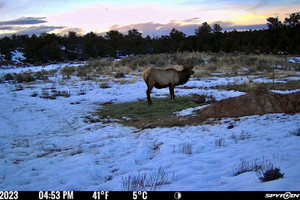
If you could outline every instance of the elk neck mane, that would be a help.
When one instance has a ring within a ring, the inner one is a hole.
[[[190,73],[188,68],[184,68],[183,70],[179,71],[178,75],[179,81],[178,85],[182,85],[186,83],[189,79],[190,77]]]

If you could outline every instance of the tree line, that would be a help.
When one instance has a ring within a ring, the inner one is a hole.
[[[257,53],[273,53],[300,54],[300,13],[292,13],[289,18],[285,18],[284,22],[279,21],[278,17],[271,17],[267,18],[267,29],[239,31],[236,30],[223,32],[220,24],[209,25],[206,21],[195,30],[195,34],[187,36],[185,33],[174,28],[170,31],[169,35],[163,35],[159,37],[142,36],[142,33],[135,29],[129,30],[126,35],[116,30],[112,30],[108,32],[103,36],[91,32],[84,35],[80,35],[75,32],[70,32],[63,36],[56,34],[43,33],[39,35],[14,35],[0,38],[0,54],[4,55],[6,60],[11,60],[11,51],[15,49],[20,49],[23,51],[28,63],[45,63],[53,61],[59,61],[86,60],[90,58],[103,57],[115,57],[128,56],[140,54],[147,54],[170,53],[188,51],[223,52],[230,53],[234,52]]]

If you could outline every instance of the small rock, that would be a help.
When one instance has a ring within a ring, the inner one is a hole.
[[[193,101],[198,104],[205,103],[205,96],[196,94],[193,94],[192,98],[190,99]]]
[[[230,129],[234,128],[234,125],[232,124],[231,123],[228,127],[228,129]]]

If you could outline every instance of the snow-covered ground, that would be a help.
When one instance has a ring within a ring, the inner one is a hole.
[[[133,83],[108,82],[108,88],[100,88],[101,82],[87,81],[80,80],[73,77],[69,80],[64,80],[58,75],[45,83],[16,84],[6,83],[0,84],[0,190],[123,190],[123,182],[129,177],[145,174],[149,176],[157,173],[159,169],[163,169],[167,176],[168,183],[161,186],[158,190],[285,190],[300,190],[300,136],[296,136],[300,127],[300,114],[289,115],[285,114],[270,114],[262,116],[248,116],[237,119],[224,119],[203,125],[193,126],[138,130],[132,127],[125,127],[117,123],[91,123],[92,113],[99,108],[99,103],[112,102],[116,103],[132,101],[145,98],[146,85],[140,77]],[[247,77],[222,78],[213,77],[202,79],[191,79],[185,86],[176,88],[176,95],[183,95],[195,93],[213,95],[217,100],[245,94],[241,92],[217,90],[209,87],[236,82],[243,83]],[[235,176],[242,163],[255,164],[261,164],[265,167],[271,163],[284,173],[284,178],[273,181],[263,183],[259,181],[259,173],[252,170]],[[58,97],[54,100],[40,98],[53,91],[67,91],[71,97]],[[162,96],[169,93],[168,89],[154,90],[153,96]],[[26,70],[25,69],[1,69],[0,74],[13,73],[13,70]],[[178,114],[193,114],[191,109]],[[54,65],[49,70],[60,66]],[[257,78],[253,82],[261,80]]]

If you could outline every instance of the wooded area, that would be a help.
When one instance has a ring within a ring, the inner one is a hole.
[[[271,17],[267,18],[268,29],[239,31],[235,30],[222,32],[222,28],[220,24],[215,24],[211,27],[206,21],[195,30],[195,35],[188,36],[183,32],[173,28],[169,34],[158,37],[142,36],[142,33],[135,29],[129,30],[127,34],[123,34],[116,30],[112,30],[108,32],[103,36],[91,32],[84,35],[80,35],[75,32],[70,32],[66,35],[62,36],[57,34],[44,33],[39,35],[15,35],[2,37],[0,40],[0,54],[4,55],[6,60],[11,60],[11,51],[15,49],[20,49],[26,58],[28,63],[45,63],[53,61],[61,61],[86,60],[90,58],[103,57],[115,57],[128,56],[140,54],[147,54],[170,53],[187,51],[224,52],[228,53],[237,52],[251,53],[260,54],[264,53],[269,54],[300,54],[300,13],[292,13],[289,18],[285,18],[284,22],[279,21],[277,17]]]

